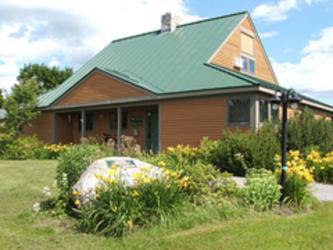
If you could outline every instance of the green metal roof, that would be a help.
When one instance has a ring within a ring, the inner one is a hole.
[[[74,73],[70,78],[60,85],[39,97],[39,108],[45,108],[51,105],[77,84],[93,70],[97,69],[157,95],[217,89],[247,87],[257,85],[275,90],[285,90],[283,87],[215,65],[206,63],[216,50],[228,37],[233,30],[248,13],[241,12],[233,14],[199,21],[178,26],[175,31],[163,33],[158,30],[113,41]],[[333,107],[326,104],[302,95],[302,98],[321,105],[332,108]]]
[[[249,86],[251,84],[228,74],[224,74],[204,65],[219,46],[239,23],[247,13],[243,12],[234,14],[205,20],[178,26],[175,31],[161,34],[159,30],[139,35],[113,41],[99,53],[80,68],[67,80],[56,88],[39,97],[39,107],[46,107],[52,104],[76,84],[85,76],[94,69],[97,68],[116,76],[142,88],[150,91],[156,94],[162,94],[210,89]]]

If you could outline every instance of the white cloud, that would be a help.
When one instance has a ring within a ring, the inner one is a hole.
[[[333,25],[332,27],[328,27],[322,30],[318,36],[312,40],[310,40],[303,50],[301,59],[298,63],[282,62],[273,61],[273,67],[282,85],[286,85],[314,96],[323,96],[324,93],[333,92],[332,65],[333,67]],[[333,104],[333,98],[331,95],[331,101]]]
[[[260,37],[263,38],[270,38],[274,37],[278,35],[278,32],[276,31],[269,31],[271,32],[266,32],[260,33]]]
[[[273,22],[286,20],[288,17],[288,12],[292,10],[293,9],[297,8],[299,1],[300,0],[282,0],[278,1],[265,3],[260,5],[255,8],[252,14],[254,18],[261,19]]]
[[[9,89],[15,81],[19,68],[23,63],[36,62],[43,62],[49,65],[65,64],[76,68],[104,47],[112,40],[122,37],[160,28],[160,16],[168,11],[180,15],[183,22],[188,22],[199,18],[189,14],[183,0],[124,0],[120,1],[104,0],[87,1],[71,0],[2,0],[0,4],[0,87]]]
[[[272,1],[258,5],[253,11],[252,16],[257,19],[261,19],[266,21],[273,22],[283,21],[287,19],[288,19],[288,15],[291,10],[297,9],[300,5],[304,3],[310,6],[314,4],[319,3],[326,1],[327,0],[274,0],[276,1]]]
[[[309,41],[308,45],[303,49],[303,53],[308,54],[308,53],[317,52],[333,52],[333,27],[330,27],[323,29],[317,37],[319,38],[314,40]]]

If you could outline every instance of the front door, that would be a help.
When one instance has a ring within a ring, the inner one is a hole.
[[[158,110],[156,109],[151,109],[146,111],[146,119],[145,138],[145,150],[147,151],[151,151],[155,154],[158,150],[158,140],[159,142],[158,133]]]

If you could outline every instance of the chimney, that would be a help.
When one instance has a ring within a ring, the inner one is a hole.
[[[165,13],[167,14],[162,15],[161,20],[161,33],[168,32],[173,32],[176,28],[176,27],[180,22],[180,18],[177,16],[173,15],[169,12]]]

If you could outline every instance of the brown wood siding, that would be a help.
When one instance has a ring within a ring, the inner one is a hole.
[[[23,128],[23,135],[30,136],[35,135],[41,140],[46,143],[51,143],[52,141],[52,114],[49,112],[42,112],[39,116],[28,124]]]
[[[76,87],[70,91],[61,99],[56,103],[57,106],[75,104],[95,102],[108,100],[128,98],[133,97],[146,96],[150,94],[133,86],[133,87],[128,84],[119,81],[100,72],[95,72],[86,79],[85,79]]]
[[[211,139],[216,139],[221,138],[223,130],[225,129],[225,99],[221,97],[213,97],[209,98],[201,98],[191,99],[173,100],[162,102],[160,107],[161,113],[161,145],[163,150],[170,146],[175,146],[178,144],[187,144],[193,146],[198,146],[203,136],[207,136]]]
[[[241,26],[247,30],[251,31],[255,34],[255,31],[251,24],[250,20],[247,17],[235,31],[229,39],[215,55],[210,62],[233,70],[238,70],[234,66],[234,60],[236,57],[240,57],[241,53]],[[264,50],[260,44],[259,40],[256,36],[255,43],[255,76],[261,79],[274,83],[276,83],[276,80],[272,71],[269,63],[265,55]]]

